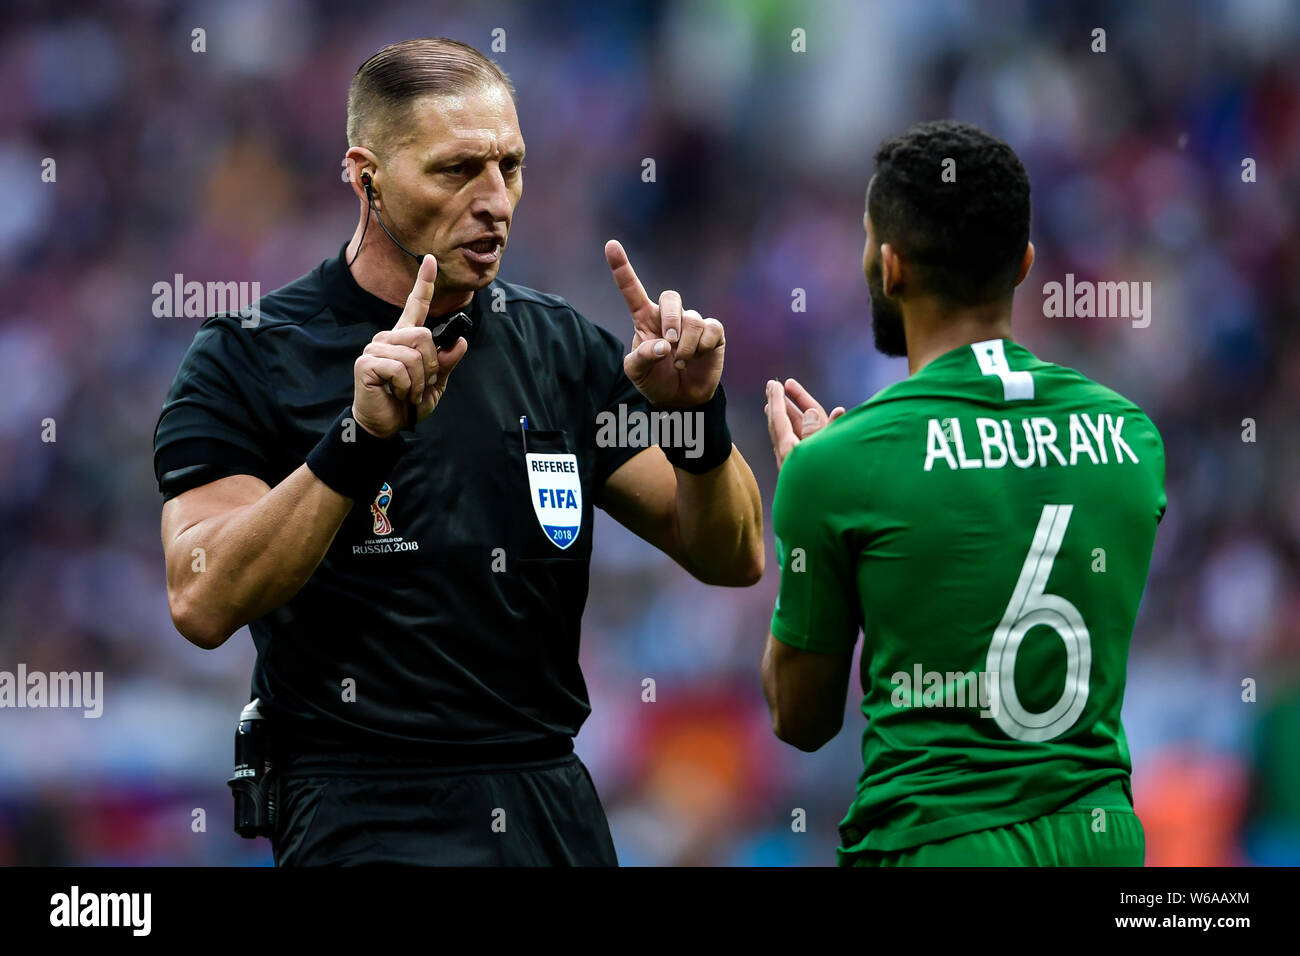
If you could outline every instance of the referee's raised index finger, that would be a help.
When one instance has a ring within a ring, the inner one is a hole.
[[[420,264],[416,281],[408,298],[403,312],[393,329],[398,329],[415,326],[423,326],[430,308],[437,274],[437,266],[435,258],[431,255],[425,255]]]
[[[605,247],[605,255],[616,283],[630,311],[636,313],[652,304],[633,268],[624,249],[617,240],[610,240]]]

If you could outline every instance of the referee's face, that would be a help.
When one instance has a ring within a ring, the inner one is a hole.
[[[415,100],[408,114],[411,124],[409,138],[384,165],[384,197],[407,234],[408,246],[435,254],[438,265],[437,287],[445,291],[466,291],[487,286],[497,274],[516,206],[522,194],[522,165],[525,149],[514,104],[505,87],[492,86],[452,96],[428,96]]]

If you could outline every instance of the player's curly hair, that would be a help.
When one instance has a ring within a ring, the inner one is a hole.
[[[896,137],[884,141],[875,155],[875,175],[868,192],[867,210],[877,244],[889,242],[909,264],[921,285],[929,292],[958,305],[977,305],[1011,296],[1030,233],[1030,183],[1022,163],[1009,145],[970,124],[949,120],[918,123]],[[947,158],[953,160],[948,177],[943,175]]]

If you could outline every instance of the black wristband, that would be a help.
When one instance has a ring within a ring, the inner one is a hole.
[[[374,497],[405,450],[405,442],[398,434],[384,440],[372,435],[353,419],[350,404],[330,426],[306,458],[306,464],[318,479],[338,493],[355,501],[368,501]]]
[[[673,466],[694,474],[703,474],[719,466],[731,456],[732,440],[725,416],[726,402],[723,386],[719,383],[712,397],[706,403],[687,409],[666,409],[651,405],[653,412],[679,412],[683,415],[699,415],[690,434],[700,436],[694,447],[672,446],[661,446],[664,455]],[[690,457],[687,453],[694,453],[696,457]]]

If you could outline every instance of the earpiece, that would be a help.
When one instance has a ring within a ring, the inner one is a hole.
[[[372,212],[389,239],[400,249],[418,262],[422,262],[422,257],[413,252],[400,243],[392,234],[384,223],[375,204],[373,193],[371,173],[367,171],[361,173],[360,181],[366,192],[368,204],[366,221],[362,231],[361,242],[364,242],[365,232],[368,227],[369,219]],[[350,266],[362,249],[360,242],[348,265]]]

